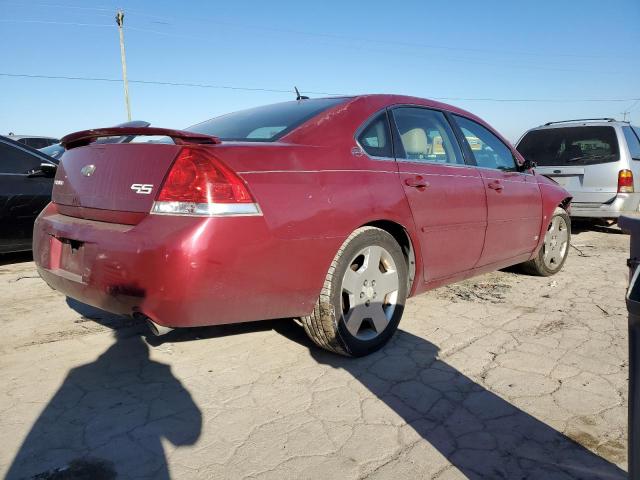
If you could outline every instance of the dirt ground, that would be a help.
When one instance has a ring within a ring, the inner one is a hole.
[[[158,478],[195,479],[341,479],[374,478],[405,479],[585,479],[626,478],[627,343],[625,297],[629,237],[614,229],[576,230],[565,270],[551,278],[538,278],[511,272],[495,272],[409,300],[398,334],[384,350],[363,359],[345,359],[314,348],[294,320],[282,320],[175,332],[165,343],[147,342],[143,325],[87,307],[50,290],[38,276],[27,254],[0,258],[0,322],[4,336],[0,345],[0,433],[0,475],[9,478],[67,479]]]

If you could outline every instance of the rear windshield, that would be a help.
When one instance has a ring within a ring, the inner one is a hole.
[[[614,127],[604,126],[581,126],[579,127],[568,127],[534,130],[527,133],[516,148],[526,159],[534,162],[540,166],[555,166],[588,165],[619,161],[619,151],[616,133]]]
[[[274,104],[240,111],[214,118],[187,128],[188,131],[216,136],[222,140],[231,141],[275,141],[311,118],[332,107],[345,102],[348,98],[324,98],[322,99],[308,99]]]

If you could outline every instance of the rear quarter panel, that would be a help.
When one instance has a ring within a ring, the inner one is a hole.
[[[313,292],[313,302],[321,289],[331,262],[344,240],[358,227],[380,220],[392,221],[404,227],[418,252],[412,215],[398,176],[397,164],[393,159],[381,160],[371,158],[358,149],[353,134],[368,117],[387,105],[384,101],[364,101],[357,99],[311,121],[278,142],[267,144],[224,144],[213,147],[217,155],[245,180],[263,213],[265,221],[274,237],[286,243],[287,259],[281,266],[290,272],[291,288]],[[413,285],[421,285],[422,278],[416,278]],[[417,265],[422,260],[416,258]]]

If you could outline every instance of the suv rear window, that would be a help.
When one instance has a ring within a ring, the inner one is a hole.
[[[528,132],[518,144],[517,149],[526,159],[534,162],[540,166],[556,166],[591,165],[619,161],[619,150],[617,137],[614,127],[604,126],[581,126],[579,127],[567,127],[535,130]]]
[[[231,141],[255,141],[260,142],[275,141],[311,118],[332,107],[345,102],[349,98],[324,98],[322,99],[309,99],[268,105],[240,111],[214,118],[187,128],[188,131],[216,136],[222,140]]]

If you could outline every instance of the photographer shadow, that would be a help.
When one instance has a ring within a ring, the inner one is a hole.
[[[170,479],[167,458],[162,443],[163,438],[176,447],[194,444],[200,436],[202,425],[202,414],[190,394],[172,372],[170,366],[150,359],[149,348],[136,328],[115,327],[115,316],[106,315],[96,321],[114,328],[115,342],[94,361],[71,369],[58,390],[48,402],[35,422],[9,468],[6,479],[33,478],[44,480],[89,479],[104,480],[141,477],[159,479]],[[72,301],[74,307],[86,314],[98,315],[101,311]]]

